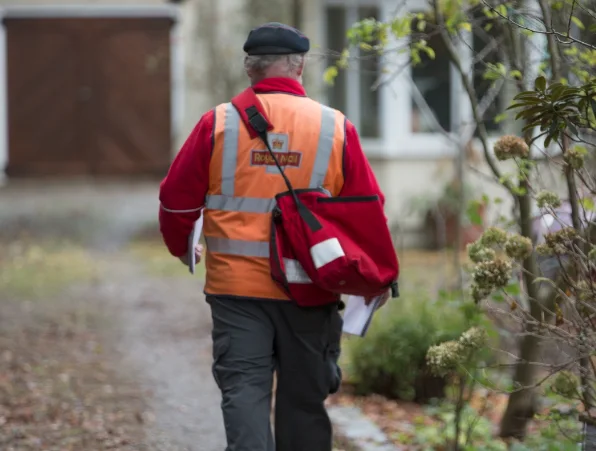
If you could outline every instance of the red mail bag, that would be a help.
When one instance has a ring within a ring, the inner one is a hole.
[[[337,302],[341,294],[356,295],[370,297],[382,294],[391,288],[393,297],[398,297],[397,280],[399,273],[399,264],[380,200],[377,196],[331,197],[325,189],[294,189],[268,144],[267,131],[272,128],[254,92],[250,88],[232,100],[253,138],[259,136],[266,145],[287,185],[288,191],[276,195],[276,205],[272,213],[270,252],[270,260],[272,277],[292,300],[303,306],[314,306]]]

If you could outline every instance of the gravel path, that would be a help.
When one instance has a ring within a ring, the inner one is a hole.
[[[222,451],[225,447],[223,424],[219,405],[221,397],[211,375],[211,322],[209,309],[201,294],[202,287],[198,280],[180,279],[176,285],[171,282],[139,273],[138,267],[130,262],[120,262],[112,268],[113,274],[109,282],[99,288],[99,295],[113,301],[122,333],[117,343],[129,366],[139,375],[141,387],[147,392],[149,408],[156,416],[148,421],[146,434],[149,448],[158,451]]]
[[[132,256],[123,251],[123,247],[135,233],[155,222],[158,207],[156,182],[141,184],[110,183],[104,184],[39,182],[35,183],[14,183],[0,190],[0,229],[5,236],[18,235],[26,231],[30,236],[46,238],[66,238],[80,242],[100,259],[109,263],[109,270],[91,286],[82,288],[81,297],[108,304],[113,321],[108,338],[124,358],[116,364],[123,371],[136,377],[145,394],[150,413],[143,421],[147,443],[140,444],[139,449],[155,451],[221,451],[226,447],[220,408],[220,395],[211,375],[211,321],[209,309],[202,296],[202,283],[191,276],[172,279],[156,277],[143,272],[143,265]]]

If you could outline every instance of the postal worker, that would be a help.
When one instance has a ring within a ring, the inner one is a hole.
[[[337,364],[342,323],[338,303],[309,308],[300,307],[290,300],[271,278],[268,256],[271,214],[274,196],[286,188],[273,160],[262,142],[249,136],[238,113],[230,103],[224,103],[203,115],[178,154],[160,188],[160,229],[171,255],[184,258],[188,251],[188,236],[200,214],[204,215],[206,250],[206,282],[204,291],[212,312],[213,374],[221,393],[228,451],[332,451],[332,428],[324,403],[329,394],[338,391],[341,377]],[[295,188],[323,187],[334,196],[378,196],[384,202],[383,195],[363,151],[356,128],[341,112],[325,106],[308,97],[301,82],[310,40],[297,29],[278,23],[267,23],[251,31],[244,45],[246,75],[276,129],[271,134],[272,148]],[[276,378],[274,432],[270,423],[274,374]],[[199,260],[202,249],[196,249]]]

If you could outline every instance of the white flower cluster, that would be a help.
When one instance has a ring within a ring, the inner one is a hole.
[[[476,302],[480,302],[492,293],[495,289],[504,288],[509,282],[512,276],[513,261],[520,261],[529,257],[533,251],[533,244],[530,239],[516,234],[509,234],[503,229],[492,227],[485,231],[477,241],[468,245],[467,249],[469,257],[476,265],[472,272],[473,283],[471,289],[472,297]]]
[[[511,135],[507,135],[500,138],[494,145],[494,151],[496,158],[502,161],[517,158],[527,158],[529,155],[529,147],[525,140],[519,137]]]
[[[427,353],[427,362],[432,372],[438,376],[443,377],[454,371],[477,351],[484,347],[487,341],[487,334],[482,328],[474,327],[467,331],[456,341],[449,341],[430,347]]]

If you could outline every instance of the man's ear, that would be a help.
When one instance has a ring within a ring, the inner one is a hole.
[[[301,65],[299,66],[297,74],[298,76],[302,76],[303,74],[306,62],[306,57],[304,54]]]
[[[244,70],[248,78],[252,78],[252,74],[250,70],[247,69],[247,64],[246,64],[248,57],[249,56],[245,56],[244,61]]]

